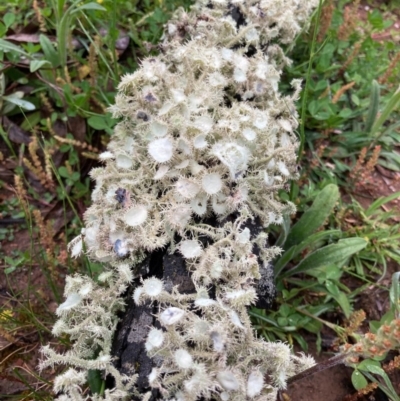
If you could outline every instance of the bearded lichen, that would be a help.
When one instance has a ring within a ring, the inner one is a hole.
[[[73,256],[78,256],[84,248],[88,257],[104,264],[104,271],[96,281],[80,275],[68,277],[65,291],[66,301],[57,308],[58,320],[53,329],[54,335],[68,334],[73,342],[71,350],[61,356],[49,347],[42,349],[45,357],[41,368],[59,363],[73,366],[55,380],[55,390],[63,392],[58,401],[88,399],[80,392],[89,370],[99,370],[115,378],[115,388],[93,395],[91,399],[121,400],[133,393],[143,400],[151,400],[151,388],[157,390],[163,400],[194,401],[202,397],[206,400],[275,400],[278,389],[285,388],[287,379],[314,363],[311,358],[293,355],[287,344],[267,342],[256,337],[246,309],[258,298],[254,283],[260,279],[260,272],[281,250],[267,246],[267,235],[263,232],[253,235],[245,223],[254,219],[265,228],[283,222],[283,215],[295,212],[294,204],[278,201],[277,192],[285,188],[289,180],[296,179],[296,150],[298,145],[294,132],[298,125],[294,103],[299,97],[300,81],[292,81],[293,92],[290,96],[280,94],[278,85],[284,67],[291,63],[280,46],[292,42],[306,22],[315,4],[315,0],[198,0],[189,13],[180,8],[168,24],[160,45],[161,55],[143,60],[138,71],[122,77],[112,114],[120,119],[107,151],[99,155],[105,167],[93,169],[90,176],[97,182],[92,194],[93,205],[85,212],[85,229],[70,245]],[[134,291],[134,302],[138,305],[149,301],[157,304],[159,327],[149,329],[145,346],[149,356],[157,358],[158,363],[148,376],[149,392],[139,395],[135,387],[136,376],[121,375],[112,364],[111,346],[118,319],[116,313],[124,308],[123,295],[134,279],[144,274],[138,267],[146,255],[162,248],[183,254],[196,290],[193,294],[181,294],[178,287],[168,288],[160,278],[148,277]],[[219,223],[215,226],[206,223],[212,215]]]

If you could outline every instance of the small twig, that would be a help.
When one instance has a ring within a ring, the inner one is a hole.
[[[349,357],[350,354],[346,353],[342,353],[335,356],[323,362],[321,362],[302,372],[296,375],[291,377],[287,380],[287,384],[289,385],[293,383],[301,380],[309,376],[313,375],[322,371],[328,369],[341,363],[342,363],[345,358]]]

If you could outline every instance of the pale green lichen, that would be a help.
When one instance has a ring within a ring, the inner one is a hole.
[[[115,377],[116,387],[90,399],[122,400],[135,390],[135,377],[121,376],[113,366],[110,354],[113,334],[118,320],[116,313],[124,308],[122,296],[134,278],[139,276],[138,265],[147,253],[167,246],[170,252],[179,251],[186,260],[197,292],[191,295],[179,294],[179,287],[168,291],[161,279],[147,278],[134,292],[134,302],[157,301],[162,329],[150,329],[145,346],[147,352],[161,361],[148,377],[150,386],[158,389],[164,400],[194,401],[201,396],[207,399],[273,401],[278,390],[285,387],[287,378],[310,366],[314,362],[307,357],[293,355],[286,344],[266,342],[256,337],[246,310],[257,298],[254,282],[260,278],[260,267],[253,250],[255,243],[261,249],[259,258],[266,265],[280,250],[266,247],[267,235],[262,233],[252,239],[245,222],[256,217],[265,226],[282,223],[282,216],[295,210],[294,205],[278,202],[276,194],[291,179],[296,179],[296,138],[293,132],[298,124],[294,104],[300,92],[300,81],[293,81],[293,96],[280,95],[278,85],[282,70],[290,62],[278,44],[292,42],[315,5],[315,0],[249,0],[245,1],[199,0],[189,13],[179,10],[168,25],[161,46],[163,54],[143,60],[139,70],[122,78],[115,104],[111,109],[115,117],[122,118],[106,151],[99,157],[106,165],[91,172],[96,185],[92,194],[93,204],[85,214],[86,229],[70,245],[75,258],[83,249],[82,240],[89,258],[105,263],[105,272],[100,275],[98,283],[82,276],[68,277],[65,291],[66,301],[57,308],[58,320],[53,329],[55,335],[69,334],[74,343],[70,351],[61,356],[47,346],[43,350],[46,358],[41,367],[62,363],[73,366],[55,380],[55,390],[65,392],[57,400],[87,400],[80,390],[89,370],[98,369]],[[218,228],[195,222],[201,217],[216,215],[221,222]],[[200,238],[208,237],[211,243],[205,247]],[[211,284],[216,288],[212,299],[208,292]],[[224,220],[228,215],[235,216],[234,222]],[[176,233],[183,239],[175,244]],[[142,399],[151,399],[148,392]]]

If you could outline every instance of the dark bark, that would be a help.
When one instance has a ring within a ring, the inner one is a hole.
[[[116,332],[113,345],[112,354],[116,359],[115,366],[122,374],[134,375],[136,372],[139,376],[136,386],[141,394],[149,391],[147,377],[151,371],[157,364],[157,360],[153,360],[148,357],[144,346],[150,327],[160,327],[155,315],[158,309],[158,305],[149,303],[139,306],[135,305],[132,297],[134,289],[141,283],[137,278],[126,294],[126,309],[121,315],[121,319]],[[179,291],[186,294],[195,292],[195,288],[185,264],[184,258],[179,253],[169,254],[165,249],[149,255],[140,267],[143,277],[156,276],[164,281],[166,290],[171,290],[174,286],[178,286]],[[259,260],[262,277],[257,284],[257,291],[259,298],[256,307],[267,308],[271,306],[275,295],[275,287],[271,281],[269,269],[273,269],[271,265],[265,267]],[[246,225],[250,230],[252,238],[256,237],[263,229],[260,220],[248,221]],[[152,401],[161,399],[155,390]],[[255,245],[253,253],[259,256],[260,251]],[[205,238],[202,243],[206,246],[207,242]],[[213,225],[217,225],[217,221],[212,221]],[[133,401],[137,401],[137,397],[132,397]]]

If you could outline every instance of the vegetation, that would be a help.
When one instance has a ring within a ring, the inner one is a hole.
[[[101,265],[71,258],[66,244],[80,232],[82,213],[90,204],[91,183],[88,173],[97,163],[98,154],[105,148],[116,122],[107,111],[114,98],[121,75],[137,68],[141,58],[156,52],[163,25],[177,6],[189,7],[189,1],[143,1],[106,0],[95,2],[67,2],[60,0],[47,3],[14,0],[0,6],[0,134],[5,143],[0,143],[0,236],[3,259],[0,313],[0,346],[0,378],[13,383],[6,395],[11,399],[50,400],[54,371],[36,373],[39,346],[53,340],[51,333],[56,305],[62,302],[65,274],[82,271],[95,279],[101,272]],[[399,92],[397,78],[400,74],[398,40],[391,32],[397,11],[369,1],[368,11],[357,2],[327,0],[315,12],[310,28],[301,34],[287,52],[294,61],[284,74],[280,89],[290,92],[289,84],[294,77],[304,79],[304,90],[298,105],[301,117],[299,135],[301,142],[299,155],[300,181],[291,184],[290,195],[281,194],[282,200],[292,199],[299,210],[270,234],[270,242],[283,247],[283,254],[274,262],[278,291],[277,303],[271,311],[252,309],[254,327],[270,341],[278,339],[298,344],[307,351],[310,334],[317,338],[317,352],[323,349],[323,330],[330,328],[336,335],[336,349],[358,341],[366,314],[357,310],[356,301],[371,286],[387,291],[391,306],[378,322],[368,317],[369,330],[373,334],[398,315],[399,286],[398,273],[388,282],[400,260],[399,243],[399,206],[395,203],[400,194],[389,189],[400,169]],[[353,382],[356,389],[380,387],[394,400],[398,399],[386,374],[400,365],[399,358],[389,362],[375,355],[354,366]],[[53,345],[61,350],[69,347],[68,336]]]

